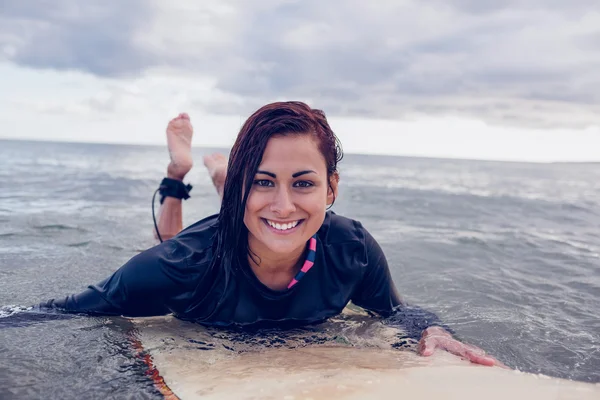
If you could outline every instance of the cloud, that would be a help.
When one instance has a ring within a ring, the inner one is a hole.
[[[153,64],[154,60],[149,53],[134,44],[131,38],[141,29],[148,16],[143,0],[130,0],[118,3],[94,0],[83,3],[66,0],[47,1],[43,0],[35,0],[24,2],[17,0],[8,0],[3,2],[0,17],[0,44],[4,49],[5,57],[18,64],[38,68],[49,68],[63,70],[81,70],[103,76],[125,74],[136,72]]]
[[[184,93],[190,102],[213,114],[248,114],[262,104],[279,99],[302,99],[334,115],[403,119],[421,115],[450,115],[481,119],[492,123],[534,127],[583,127],[600,123],[600,4],[595,0],[535,0],[524,2],[516,0],[380,1],[371,3],[355,0],[339,2],[262,0],[253,2],[231,1],[144,1],[75,3],[67,1],[38,2],[37,7],[26,7],[16,0],[4,6],[0,20],[0,41],[5,59],[21,65],[39,68],[78,69],[103,77],[144,76],[162,68],[178,71],[191,80],[211,81],[213,96],[207,101],[205,92],[190,88]]]

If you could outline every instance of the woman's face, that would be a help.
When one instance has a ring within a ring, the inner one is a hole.
[[[268,251],[279,255],[295,253],[304,248],[309,238],[317,232],[324,220],[327,205],[333,203],[334,193],[329,187],[326,164],[315,140],[309,134],[272,137],[268,142],[261,163],[255,176],[245,209],[244,222],[249,232],[248,241],[252,250],[258,253]],[[337,181],[332,181],[332,186],[337,193]]]

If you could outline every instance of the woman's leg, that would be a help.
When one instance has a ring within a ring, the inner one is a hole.
[[[222,154],[218,153],[214,153],[203,158],[203,162],[209,173],[211,177],[213,183],[221,200],[222,200],[225,181],[227,170],[227,165],[228,161],[226,156]]]
[[[191,170],[193,163],[191,152],[191,144],[193,133],[193,128],[188,115],[183,113],[169,122],[166,130],[168,149],[170,157],[170,162],[167,169],[167,177],[183,181],[187,173]],[[169,239],[174,236],[182,230],[182,200],[171,197],[166,197],[159,210],[158,225],[158,229],[163,240]],[[159,239],[155,230],[154,234],[156,239]]]
[[[167,141],[170,158],[171,160],[167,170],[167,177],[183,181],[183,180],[192,167],[193,163],[191,152],[191,144],[193,133],[193,128],[188,115],[184,113],[171,120],[167,127]],[[157,224],[161,237],[165,240],[174,236],[182,230],[182,200],[171,197],[166,197],[159,210],[158,224]],[[216,190],[222,200],[227,168],[227,158],[222,154],[216,153],[204,157],[204,163],[210,175]],[[158,239],[155,230],[154,235]]]

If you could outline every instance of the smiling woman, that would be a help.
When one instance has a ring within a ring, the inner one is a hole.
[[[261,281],[269,282],[268,286],[279,289],[286,288],[294,276],[305,249],[304,245],[319,229],[323,223],[326,206],[333,203],[337,190],[337,176],[329,178],[323,156],[319,151],[314,139],[306,135],[273,137],[268,143],[259,169],[247,202],[243,219],[248,231],[248,246],[257,257],[250,257],[250,264],[253,271]]]
[[[51,300],[41,305],[73,312],[137,317],[173,314],[178,318],[212,326],[265,327],[294,327],[321,322],[340,313],[350,301],[359,306],[404,327],[413,338],[420,339],[419,352],[426,357],[439,347],[479,364],[492,365],[499,363],[480,349],[456,341],[434,315],[407,305],[402,301],[391,278],[386,258],[378,244],[360,222],[326,211],[337,197],[339,177],[336,166],[342,157],[341,147],[322,112],[299,102],[286,102],[266,105],[254,113],[243,126],[233,147],[229,162],[219,156],[207,157],[205,161],[222,202],[219,214],[204,219],[181,231],[182,199],[189,197],[189,186],[183,185],[183,179],[192,166],[191,149],[192,127],[188,116],[183,114],[171,121],[166,131],[171,159],[166,178],[160,188],[162,205],[156,236],[169,239],[134,257],[110,277],[78,294],[59,300]]]

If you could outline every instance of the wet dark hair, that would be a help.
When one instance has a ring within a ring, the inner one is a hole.
[[[326,162],[329,187],[332,191],[331,179],[339,180],[337,165],[343,156],[341,144],[329,125],[323,111],[311,108],[303,102],[290,101],[292,102],[277,102],[263,106],[249,117],[242,127],[232,148],[229,159],[226,179],[221,207],[218,219],[218,227],[215,240],[215,263],[234,266],[242,265],[249,253],[248,242],[248,231],[243,221],[247,200],[269,139],[275,136],[302,135],[311,135],[315,140]]]

